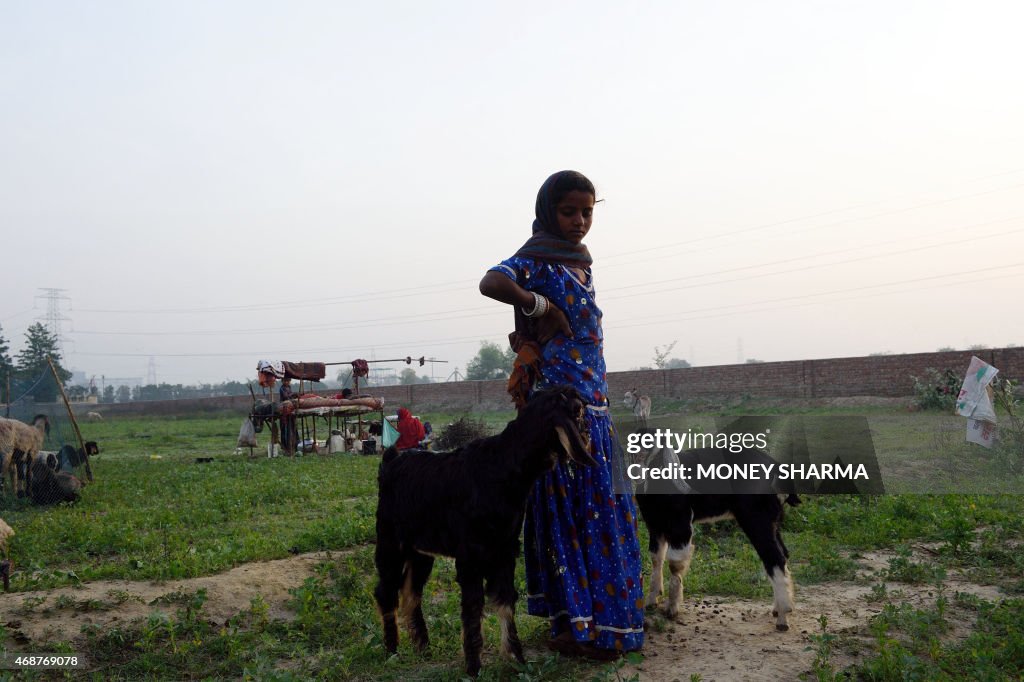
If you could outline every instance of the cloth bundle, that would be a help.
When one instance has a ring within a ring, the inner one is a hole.
[[[257,367],[259,386],[272,388],[278,379],[293,379],[313,381],[320,381],[326,377],[326,364],[317,362],[295,362],[259,360]]]

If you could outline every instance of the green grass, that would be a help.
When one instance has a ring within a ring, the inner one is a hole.
[[[11,542],[11,557],[20,570],[12,579],[13,590],[49,588],[84,580],[119,578],[131,580],[186,578],[217,572],[245,562],[283,557],[295,552],[342,548],[367,542],[373,537],[376,463],[373,458],[308,456],[294,459],[255,459],[233,456],[198,465],[193,458],[169,453],[158,460],[145,456],[103,455],[93,460],[94,484],[87,486],[80,504],[39,509],[22,500],[4,517],[18,532]]]
[[[457,588],[452,563],[439,560],[424,599],[432,640],[430,657],[422,658],[403,645],[396,657],[386,659],[371,592],[377,457],[311,455],[270,460],[233,454],[240,415],[186,419],[128,418],[86,425],[86,438],[100,441],[104,453],[92,461],[95,478],[77,505],[40,508],[5,497],[3,518],[17,530],[9,549],[16,568],[13,591],[45,589],[99,579],[164,580],[210,575],[244,563],[316,550],[347,550],[293,590],[296,619],[290,622],[268,619],[267,605],[258,599],[224,625],[203,618],[205,593],[171,594],[152,618],[103,630],[83,628],[85,643],[45,642],[47,651],[89,650],[96,679],[182,679],[201,674],[211,679],[297,680],[316,679],[462,679],[462,661]],[[803,505],[788,510],[784,531],[796,584],[857,580],[857,553],[883,549],[895,554],[872,597],[886,606],[869,657],[855,673],[867,679],[903,679],[924,670],[920,679],[983,673],[994,679],[1020,676],[1021,600],[998,603],[953,601],[976,616],[967,641],[936,651],[949,613],[919,613],[892,601],[899,584],[943,584],[951,570],[1014,595],[1024,594],[1024,502],[1016,495],[902,495],[877,497],[805,496]],[[685,586],[688,598],[715,595],[771,600],[771,589],[755,552],[732,523],[697,527],[697,551]],[[487,643],[483,680],[618,679],[616,667],[564,661],[545,652],[521,668],[497,657],[497,623],[491,615],[484,624]],[[876,446],[888,448],[894,462],[929,430],[931,416],[897,415],[869,409]],[[23,607],[97,611],[114,608],[129,595],[109,594],[107,599],[85,601],[72,597]],[[518,621],[526,647],[543,652],[547,623],[525,615],[522,599]],[[834,674],[827,657],[840,640],[818,639],[819,674]],[[512,416],[510,411],[476,414],[497,430]],[[458,413],[421,414],[438,428],[458,417]],[[2,647],[16,646],[0,625]],[[912,547],[926,543],[933,549],[922,555]],[[710,424],[714,415],[687,415]],[[214,462],[198,464],[195,457],[214,457]],[[518,590],[526,592],[520,564]],[[653,615],[651,629],[665,626]],[[646,530],[641,524],[641,544],[646,547]]]

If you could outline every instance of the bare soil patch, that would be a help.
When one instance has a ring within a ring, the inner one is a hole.
[[[829,633],[840,635],[841,644],[835,647],[831,660],[837,670],[849,665],[870,651],[869,619],[882,611],[882,604],[868,602],[872,585],[887,567],[893,552],[870,552],[859,557],[862,580],[855,583],[827,583],[796,587],[796,611],[791,615],[789,632],[776,632],[769,601],[710,597],[698,600],[686,597],[680,617],[673,623],[660,614],[650,616],[643,663],[623,669],[629,675],[636,671],[642,680],[687,681],[697,673],[704,682],[719,680],[794,680],[811,669],[816,655],[811,635],[820,634],[819,616],[827,616]],[[181,605],[173,602],[174,595],[191,594],[202,588],[208,590],[203,612],[206,618],[219,624],[250,607],[252,598],[260,595],[269,607],[269,618],[287,620],[295,616],[288,607],[289,591],[314,574],[315,565],[339,557],[339,553],[316,552],[285,559],[247,564],[220,574],[193,579],[156,582],[98,581],[56,590],[0,594],[0,620],[23,648],[35,642],[79,639],[82,625],[91,624],[104,628],[122,626],[158,611],[173,614]],[[933,604],[938,594],[933,585],[909,585],[889,582],[890,598],[920,607]],[[994,587],[972,583],[951,572],[945,582],[948,598],[958,591],[997,601],[1003,595]],[[952,640],[967,636],[971,618],[958,619],[956,608],[949,608]],[[532,652],[528,658],[548,655],[545,650]],[[62,594],[66,605],[57,606]],[[100,606],[87,609],[89,602]],[[493,650],[486,656],[498,657]]]
[[[202,610],[206,619],[221,624],[238,613],[249,609],[252,599],[259,595],[269,607],[268,616],[272,619],[290,619],[294,615],[286,605],[290,597],[288,590],[299,586],[308,577],[313,576],[316,564],[338,557],[340,553],[314,552],[278,560],[245,564],[220,574],[191,579],[156,582],[136,582],[120,580],[88,582],[78,586],[51,590],[0,594],[0,620],[16,640],[26,645],[34,641],[73,640],[79,637],[82,626],[88,624],[104,628],[121,626],[156,612],[172,614],[182,606],[174,600],[175,595],[190,594],[205,588],[208,596]],[[62,597],[67,606],[59,606]]]
[[[789,632],[775,631],[770,601],[722,598],[685,599],[681,613],[676,622],[665,621],[663,616],[656,616],[648,630],[644,652],[645,662],[626,670],[638,672],[641,680],[687,682],[693,674],[700,674],[702,682],[725,681],[797,680],[800,674],[811,672],[815,657],[815,644],[810,636],[821,634],[819,616],[826,616],[828,632],[841,637],[830,658],[835,670],[842,670],[870,652],[870,619],[882,611],[883,604],[868,602],[872,584],[896,554],[892,552],[869,552],[857,559],[862,567],[861,578],[872,578],[870,582],[837,582],[803,586],[796,584],[796,611],[789,616]],[[934,585],[911,585],[888,582],[891,601],[909,603],[918,609],[933,605],[938,595]],[[987,600],[999,600],[1004,596],[996,587],[972,583],[951,571],[944,582],[947,597],[951,599],[955,592],[965,592]],[[948,636],[949,640],[961,640],[969,634],[973,619],[968,613],[962,616],[952,603],[947,612],[952,629]],[[658,617],[667,625],[658,632]]]

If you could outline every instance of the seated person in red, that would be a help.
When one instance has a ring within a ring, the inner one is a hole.
[[[411,415],[408,409],[404,408],[399,408],[397,413],[398,415],[398,426],[399,438],[395,445],[399,450],[418,447],[419,443],[425,438],[425,431],[423,426],[419,419]]]

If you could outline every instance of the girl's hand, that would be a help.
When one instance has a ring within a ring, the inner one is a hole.
[[[567,338],[573,339],[573,335],[571,327],[565,314],[549,300],[549,307],[546,313],[537,322],[538,340],[542,345],[559,333],[563,333]]]

